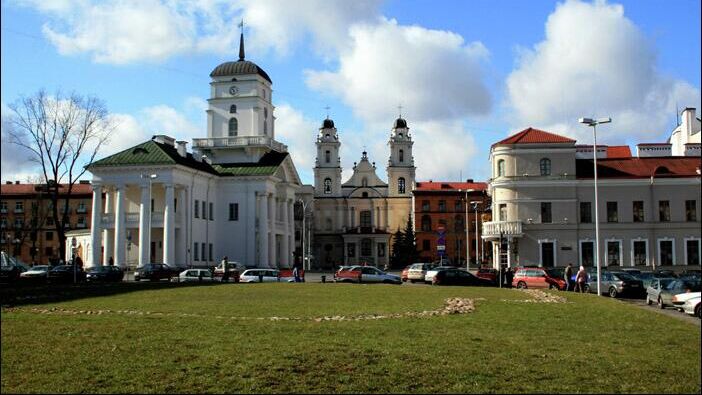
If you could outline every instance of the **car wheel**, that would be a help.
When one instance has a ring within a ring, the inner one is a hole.
[[[695,308],[695,316],[699,317],[697,318],[702,318],[702,309],[700,304],[698,304]]]
[[[616,298],[618,296],[618,292],[617,292],[616,288],[612,287],[610,287],[609,292],[609,296],[612,298]]]
[[[657,300],[657,305],[659,309],[664,309],[665,306],[664,305],[660,296],[659,296]]]
[[[553,284],[550,284],[549,287],[549,289],[561,290],[560,289],[557,285]]]
[[[652,303],[652,301],[648,295],[646,297],[646,302],[648,306],[649,304],[649,307]]]
[[[526,283],[522,281],[520,281],[519,283],[518,281],[517,288],[520,289],[526,289],[527,287]]]

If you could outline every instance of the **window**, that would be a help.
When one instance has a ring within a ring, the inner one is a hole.
[[[670,208],[669,201],[665,200],[665,201],[661,200],[663,201],[659,201],[659,220],[662,222],[669,222],[670,220]]]
[[[541,223],[552,223],[551,203],[552,202],[542,202],[541,205]]]
[[[402,177],[401,176],[398,180],[398,193],[400,194],[404,194],[405,192],[405,179]]]
[[[643,201],[633,201],[633,222],[644,222],[644,208]]]
[[[499,204],[499,221],[506,221],[507,219],[507,209],[506,204]]]
[[[700,239],[688,239],[685,241],[686,251],[686,265],[701,265],[700,256]]]
[[[178,205],[178,199],[176,198],[174,198],[174,212],[179,212],[177,211]]]
[[[372,252],[372,243],[370,239],[362,239],[361,242],[361,256],[371,256]]]
[[[205,243],[201,243],[201,247],[202,261],[207,261],[206,256],[206,245]],[[210,258],[211,260],[211,257]]]
[[[423,240],[423,250],[426,251],[430,251],[431,249],[431,244],[430,240]]]
[[[199,260],[198,249],[198,244],[196,241],[194,244],[193,255],[193,259],[194,261],[198,261]]]
[[[633,265],[640,266],[647,265],[647,242],[644,240],[632,240],[632,245]]]
[[[547,176],[551,175],[551,163],[550,159],[546,158],[542,158],[540,161],[540,172],[541,176]]]
[[[385,252],[386,248],[385,247],[385,243],[378,243],[377,246],[377,256],[380,257],[385,257]]]
[[[268,119],[267,118],[268,116],[268,112],[267,107],[264,107],[264,118]],[[265,93],[264,96],[265,98]]]
[[[23,212],[23,210],[24,206],[22,201],[16,201],[16,205],[15,210],[17,212]]]
[[[367,210],[360,212],[360,223],[361,227],[371,227],[371,212]]]
[[[659,261],[660,265],[674,265],[674,246],[672,240],[659,240]]]
[[[153,199],[151,199],[150,206],[150,211],[153,213],[155,209],[155,200]]]
[[[54,253],[53,252],[53,247],[45,247],[45,255],[48,257],[53,257]]]
[[[210,220],[214,220],[213,209],[213,204],[211,201],[209,204],[209,218]]]
[[[423,212],[427,212],[430,211],[430,202],[427,200],[423,200],[422,203],[422,210]]]
[[[229,206],[229,220],[232,221],[238,221],[238,203],[230,203]]]
[[[607,222],[618,222],[618,217],[617,202],[607,202]]]
[[[352,258],[355,257],[356,246],[355,243],[348,243],[347,246],[347,256]]]
[[[621,241],[613,241],[609,240],[611,241],[606,241],[607,257],[606,266],[621,266]]]
[[[462,212],[463,210],[462,205],[462,201],[460,200],[456,200],[454,206],[454,211],[457,212]]]
[[[456,215],[454,219],[454,229],[456,232],[460,232],[465,230],[463,216],[459,215]]]
[[[208,254],[210,262],[212,259],[213,261],[213,244],[211,243],[210,242],[208,246],[209,256]]]
[[[504,160],[499,160],[497,166],[497,176],[500,177],[505,175],[505,165]]]
[[[400,162],[404,162],[404,152],[401,148],[399,151],[399,160]]]
[[[228,129],[228,136],[231,137],[236,137],[238,134],[238,121],[236,118],[232,118],[229,120]]]
[[[555,263],[555,249],[554,242],[541,242],[541,266],[546,267],[553,267]],[[537,271],[539,275],[543,272]]]
[[[696,201],[694,200],[686,200],[685,203],[686,221],[694,222],[697,218],[696,211]]]
[[[326,163],[330,163],[330,156],[331,154],[329,150],[326,150],[325,153],[325,161]]]
[[[53,241],[53,232],[49,231],[48,230],[45,234],[45,237],[46,241]]]
[[[202,219],[207,219],[207,205],[205,201],[202,201]]]
[[[24,225],[24,219],[22,218],[15,218],[15,228],[22,228]]]
[[[445,212],[446,210],[446,201],[444,200],[439,200],[439,212]]]
[[[421,230],[424,231],[431,231],[431,217],[428,215],[424,215],[423,217],[422,215],[421,226]]]
[[[199,218],[199,200],[195,200],[194,205],[194,218]]]
[[[236,113],[237,111],[237,106],[233,104],[230,107],[230,108],[229,112],[232,113]]]
[[[325,178],[324,183],[324,193],[327,194],[331,194],[331,179],[329,178]]]
[[[592,223],[591,202],[580,202],[580,215],[581,223]]]
[[[327,231],[331,231],[332,229],[332,222],[331,218],[326,218],[325,222],[325,226]]]
[[[265,135],[267,135],[267,120],[264,120],[263,123],[263,130]]]
[[[7,212],[7,202],[5,201],[1,201],[0,204],[0,211],[1,209],[3,213],[6,212]]]
[[[368,185],[368,180],[365,176],[362,180],[362,185],[363,187],[367,187]]]
[[[584,241],[580,243],[581,247],[581,266],[594,266],[594,242],[590,241]]]

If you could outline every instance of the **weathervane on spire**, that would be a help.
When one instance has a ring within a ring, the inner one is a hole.
[[[328,105],[324,107],[326,111],[326,119],[329,119],[329,111],[330,107]]]
[[[240,37],[239,60],[242,61],[245,59],[244,38],[243,31],[244,33],[244,24],[243,17],[238,25],[239,26],[241,30]]]
[[[399,114],[399,118],[402,118],[402,111],[403,105],[402,107],[401,102],[398,106]]]

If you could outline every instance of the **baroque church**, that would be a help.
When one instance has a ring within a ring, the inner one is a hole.
[[[112,257],[117,266],[135,266],[150,263],[163,263],[181,267],[214,265],[224,257],[252,267],[288,267],[292,265],[295,239],[294,204],[301,182],[286,145],[276,141],[272,99],[272,80],[264,70],[254,63],[245,59],[244,42],[242,31],[238,60],[219,64],[210,74],[207,120],[207,137],[192,139],[193,152],[187,152],[187,141],[177,141],[169,136],[157,135],[141,144],[94,162],[88,168],[92,175],[93,196],[92,227],[83,246],[89,253],[85,260],[86,266],[105,265]]]
[[[415,169],[412,153],[413,143],[406,120],[400,117],[395,121],[389,137],[390,156],[387,166],[387,183],[381,180],[376,173],[376,163],[369,160],[367,152],[363,152],[359,162],[354,162],[352,177],[342,183],[342,171],[339,151],[341,144],[339,133],[332,119],[324,119],[316,140],[317,155],[314,171],[314,238],[313,253],[320,268],[332,268],[339,265],[365,264],[383,267],[389,263],[393,235],[398,229],[403,231],[412,213],[412,193],[415,183]]]

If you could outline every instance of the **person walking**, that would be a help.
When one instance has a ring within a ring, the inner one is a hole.
[[[109,259],[109,266],[114,266],[114,260],[112,256]]]
[[[228,282],[229,280],[229,276],[228,257],[226,256],[224,256],[221,262],[221,263],[223,269],[223,273],[222,282]]]
[[[570,281],[572,274],[572,265],[573,264],[569,263],[568,264],[564,271],[564,279],[566,283],[566,291],[572,290],[571,289],[571,279]]]
[[[512,283],[514,275],[514,273],[511,267],[507,267],[505,275],[506,279],[506,287],[508,288],[512,288]]]
[[[299,269],[299,264],[297,261],[293,263],[293,270],[294,282],[300,282]]]
[[[581,265],[579,271],[577,272],[575,281],[576,281],[575,287],[574,291],[584,293],[585,291],[585,285],[587,278],[587,273],[584,267],[584,266]]]

